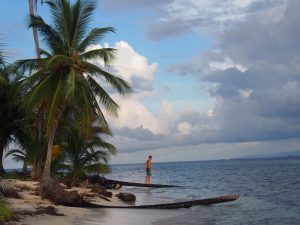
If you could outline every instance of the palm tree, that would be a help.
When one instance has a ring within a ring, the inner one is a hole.
[[[37,158],[38,144],[35,139],[35,135],[34,135],[32,130],[30,127],[26,125],[23,129],[24,129],[24,133],[23,137],[19,138],[18,145],[19,148],[13,149],[9,149],[6,154],[5,157],[11,156],[14,161],[19,162],[23,162],[23,173],[28,172],[28,167],[32,167],[32,174],[34,171],[34,164]]]
[[[89,24],[96,7],[95,2],[89,1],[77,0],[72,6],[68,0],[57,0],[46,3],[50,6],[53,22],[52,26],[48,24],[40,17],[33,16],[30,26],[36,28],[49,49],[41,49],[41,53],[44,57],[40,59],[31,59],[19,61],[19,67],[23,70],[36,71],[27,79],[26,84],[32,88],[27,97],[28,103],[28,109],[35,109],[43,107],[46,113],[45,118],[45,130],[48,142],[47,156],[43,174],[45,178],[50,178],[51,161],[52,149],[57,127],[65,110],[68,109],[71,113],[73,118],[82,118],[81,123],[86,125],[86,129],[88,132],[91,119],[96,116],[100,127],[108,126],[103,114],[102,107],[110,114],[117,116],[118,105],[110,96],[99,82],[105,82],[120,94],[124,95],[130,92],[131,90],[127,82],[116,76],[104,70],[105,69],[90,62],[93,60],[100,60],[106,66],[109,64],[115,53],[115,49],[109,48],[104,48],[88,50],[89,45],[98,43],[105,34],[109,32],[115,32],[112,27],[89,29]]]
[[[109,156],[116,153],[116,148],[111,144],[102,140],[102,138],[98,135],[103,134],[110,135],[110,131],[105,128],[95,127],[91,127],[93,135],[87,139],[84,134],[81,133],[79,127],[75,125],[70,125],[72,126],[68,126],[68,132],[64,132],[64,151],[66,154],[66,167],[70,172],[72,182],[73,181],[82,176],[92,173],[106,173],[110,172],[110,168],[107,164]]]
[[[43,119],[44,113],[42,107],[38,112],[37,116],[40,117],[36,120],[35,133],[36,140],[38,144],[37,147],[37,153],[35,161],[33,166],[32,173],[32,178],[38,180],[40,177],[42,171],[41,158],[43,154]],[[41,58],[40,50],[40,46],[39,42],[38,33],[36,27],[32,27],[33,34],[37,58]],[[35,15],[35,11],[37,11],[38,0],[29,0],[29,7],[30,17],[32,17]],[[40,3],[42,4],[45,2],[42,0],[40,0]]]
[[[22,77],[17,75],[13,76],[13,74],[9,72],[9,69],[2,69],[3,73],[3,78],[5,79],[5,83],[0,83],[0,175],[4,173],[3,162],[2,163],[3,154],[5,150],[11,142],[15,142],[16,141],[24,136],[23,128],[25,123],[25,114],[21,106],[20,108],[21,102],[20,87],[21,85]]]

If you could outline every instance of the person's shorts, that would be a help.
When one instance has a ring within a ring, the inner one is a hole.
[[[151,170],[148,168],[146,168],[146,174],[147,176],[151,176]]]

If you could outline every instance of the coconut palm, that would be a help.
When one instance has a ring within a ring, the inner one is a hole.
[[[110,135],[110,131],[105,128],[96,127],[92,127],[93,131],[93,136],[87,139],[81,132],[79,127],[75,125],[68,126],[68,132],[64,132],[64,151],[66,155],[66,168],[70,171],[71,179],[74,181],[81,176],[86,175],[92,173],[106,173],[110,172],[110,168],[107,164],[109,156],[116,153],[116,148],[111,144],[102,140],[102,138],[98,135],[103,134]]]
[[[127,82],[105,70],[103,67],[108,65],[113,57],[115,49],[109,48],[90,49],[90,45],[98,43],[108,32],[114,32],[112,27],[89,29],[89,25],[96,7],[95,2],[89,1],[77,0],[72,6],[68,0],[58,0],[47,2],[50,8],[53,22],[52,25],[47,24],[41,17],[32,17],[30,26],[37,28],[39,33],[47,47],[47,50],[41,48],[40,52],[44,56],[40,59],[31,59],[19,61],[17,64],[22,70],[35,71],[27,80],[26,83],[31,89],[27,96],[28,109],[36,109],[42,107],[45,109],[45,130],[48,142],[47,156],[44,171],[44,177],[49,179],[50,175],[52,148],[57,127],[65,110],[68,109],[71,113],[73,118],[82,118],[80,122],[85,125],[88,132],[91,119],[96,116],[100,126],[108,126],[102,111],[104,108],[109,114],[117,116],[118,106],[100,83],[104,83],[109,85],[120,94],[124,95],[130,92],[130,88]],[[104,66],[99,66],[92,63],[92,59],[103,63]]]
[[[7,70],[9,69],[3,69],[3,78],[5,79],[5,83],[0,83],[0,175],[4,173],[3,162],[2,163],[3,154],[5,150],[11,142],[17,141],[24,136],[24,132],[23,128],[25,124],[25,114],[21,106],[21,101],[20,88],[22,79],[20,76],[14,75]]]
[[[38,144],[37,149],[38,150],[32,171],[32,178],[35,179],[39,179],[41,174],[42,168],[41,163],[41,159],[43,151],[42,146],[43,148],[43,110],[40,110],[38,114],[36,115],[39,117],[36,121],[35,132],[35,137]],[[33,36],[35,45],[36,54],[37,58],[41,58],[40,52],[40,48],[39,39],[36,27],[32,27]],[[37,10],[38,3],[39,1],[42,5],[43,4],[43,0],[37,1],[39,0],[29,0],[29,12],[31,17],[35,15],[35,13]]]
[[[32,173],[34,170],[34,164],[37,158],[38,144],[35,139],[35,137],[31,128],[27,126],[26,126],[22,129],[24,129],[24,134],[20,139],[19,137],[18,145],[16,145],[20,148],[10,149],[8,150],[5,156],[6,157],[11,156],[14,161],[18,162],[23,162],[23,173],[28,172],[29,167],[32,168]]]

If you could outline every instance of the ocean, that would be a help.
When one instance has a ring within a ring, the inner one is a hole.
[[[134,193],[137,197],[136,205],[145,204],[163,203],[198,199],[231,194],[240,194],[240,200],[208,206],[197,206],[187,209],[165,210],[125,209],[91,209],[88,215],[76,222],[79,225],[94,225],[98,224],[107,225],[179,225],[250,224],[276,224],[280,225],[291,224],[300,224],[300,160],[294,159],[249,159],[245,160],[229,160],[159,163],[153,162],[152,183],[180,185],[178,188],[163,188],[159,189],[151,188],[123,187],[121,191]],[[136,182],[145,182],[144,164],[129,164],[125,165],[113,165],[111,174],[105,176],[108,178]]]

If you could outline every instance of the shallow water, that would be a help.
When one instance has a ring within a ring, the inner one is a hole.
[[[152,182],[155,183],[180,185],[180,188],[149,189],[145,188],[127,187],[123,187],[121,191],[127,191],[136,194],[137,198],[136,204],[147,204],[171,202],[186,200],[190,200],[229,194],[240,194],[240,199],[236,201],[209,206],[197,206],[189,209],[169,210],[104,209],[90,210],[90,214],[76,223],[83,225],[99,224],[112,225],[122,224],[123,225],[184,225],[217,224],[300,224],[300,160],[289,160],[267,159],[265,160],[234,160],[187,162],[165,163],[154,163]],[[144,182],[145,178],[145,174],[143,164],[131,164],[129,165],[116,165],[112,167],[113,173],[107,177],[110,178],[135,182]]]

